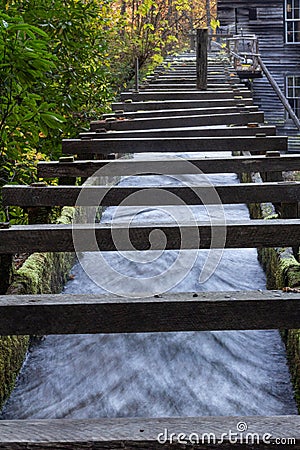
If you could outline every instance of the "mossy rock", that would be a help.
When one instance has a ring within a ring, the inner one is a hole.
[[[285,340],[287,351],[288,360],[290,361],[290,367],[291,375],[294,387],[295,397],[298,406],[298,410],[300,410],[300,330],[288,330]]]
[[[29,340],[29,336],[9,336],[7,337],[1,337],[0,340],[0,407],[1,407],[10,394],[14,386],[16,378],[23,363],[24,359],[28,346]]]
[[[30,255],[19,270],[14,271],[13,276],[13,280],[8,289],[7,294],[23,295],[24,294],[38,294],[59,293],[67,280],[70,270],[74,263],[75,257],[73,253],[35,253]],[[0,337],[0,408],[6,400],[14,387],[16,379],[24,361],[30,340],[30,336],[9,336],[7,337]],[[67,224],[72,222],[75,212],[74,208],[64,207],[57,223]]]
[[[297,288],[300,287],[300,263],[295,259],[292,248],[263,248],[258,250],[258,258],[266,274],[266,285],[267,289],[281,289],[285,287]],[[300,330],[281,330],[281,334],[286,346],[287,356],[298,409],[300,412]],[[276,219],[278,215],[273,205],[269,203],[263,203],[261,204],[253,204],[249,205],[249,211],[251,219]],[[240,175],[241,182],[254,182],[251,174],[246,173]]]

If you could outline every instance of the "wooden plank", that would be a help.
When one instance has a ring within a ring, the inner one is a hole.
[[[234,292],[207,292],[172,294],[161,294],[154,297],[144,296],[136,298],[94,294],[70,295],[6,295],[0,296],[0,335],[38,335],[61,334],[114,333],[171,332],[268,329],[288,329],[300,327],[300,294],[283,293],[282,291],[248,291]]]
[[[189,138],[168,138],[162,139],[146,138],[110,139],[100,140],[94,139],[90,140],[72,139],[64,139],[62,142],[62,149],[64,154],[72,154],[93,153],[97,154],[122,153],[165,152],[178,152],[185,153],[190,152],[213,151],[244,151],[259,152],[275,150],[283,151],[287,151],[287,137],[274,136],[264,137],[247,137],[223,137],[209,138],[205,137]]]
[[[201,116],[199,115],[218,114],[230,114],[234,113],[259,112],[257,106],[252,106],[238,107],[234,105],[226,107],[204,108],[195,108],[175,109],[155,110],[139,111],[121,112],[114,114],[115,113],[104,114],[102,118],[110,118],[121,117],[134,119],[135,118],[159,117],[182,116],[194,115]],[[102,119],[97,121],[92,121],[90,125],[92,129],[96,127],[101,128],[102,124]]]
[[[191,83],[183,85],[179,83],[180,84],[158,84],[152,83],[150,84],[144,84],[140,86],[140,92],[145,93],[155,91],[159,93],[167,91],[178,92],[184,92],[184,93],[192,91],[197,91],[196,84]],[[228,83],[225,82],[221,83],[210,83],[207,87],[209,91],[225,91],[232,92],[232,86]],[[239,89],[243,92],[247,88],[243,87]]]
[[[228,449],[244,450],[248,448],[258,448],[262,450],[267,450],[275,445],[276,449],[283,450],[288,448],[299,449],[300,437],[300,416],[283,416],[265,417],[261,416],[217,417],[145,418],[114,418],[92,419],[28,420],[0,421],[1,450],[18,450],[22,449],[31,450],[68,450],[72,449],[81,450],[85,449],[94,450],[120,449],[127,450],[139,449],[156,450],[161,448],[166,450],[175,449],[191,448],[199,450]],[[246,431],[240,432],[240,426],[245,426]]]
[[[187,222],[180,225],[164,224],[160,223],[149,225],[132,225],[128,230],[128,224],[116,224],[50,225],[33,225],[13,226],[9,229],[0,229],[0,253],[43,252],[73,252],[76,247],[76,252],[87,251],[129,251],[133,248],[140,250],[167,250],[188,249],[227,248],[254,248],[295,246],[300,240],[300,219],[290,219],[288,220],[258,220],[237,222],[229,221],[225,224],[219,222],[213,223],[213,228],[210,222],[199,222],[195,225]],[[153,238],[152,247],[149,241],[150,232]],[[223,237],[226,233],[226,241],[224,245]],[[212,241],[212,229],[215,237]],[[117,235],[118,241],[114,242]]]
[[[253,101],[252,98],[235,99],[231,98],[225,98],[221,99],[196,100],[194,99],[180,100],[163,100],[159,101],[154,99],[153,101],[141,102],[143,101],[137,101],[129,103],[124,102],[112,103],[111,107],[113,111],[120,110],[128,111],[149,110],[174,109],[178,108],[182,109],[199,108],[203,108],[207,107],[210,108],[215,107],[230,106],[234,105],[243,104],[249,106],[253,105]]]
[[[239,126],[225,126],[183,127],[158,129],[138,130],[103,132],[86,132],[78,134],[80,138],[99,139],[131,138],[142,138],[191,137],[202,137],[209,136],[213,137],[226,136],[254,136],[258,133],[264,133],[268,136],[272,135],[276,135],[276,128],[273,126],[259,126],[258,122],[254,122],[257,123],[257,127]],[[246,123],[249,123],[249,116],[247,116]]]
[[[199,168],[202,173],[231,173],[254,172],[266,172],[291,170],[289,171],[300,170],[300,157],[297,155],[283,155],[278,157],[266,158],[265,156],[217,158],[165,158],[141,160],[137,160],[131,159],[127,160],[119,159],[112,161],[103,160],[85,161],[78,161],[63,163],[57,161],[45,162],[39,162],[37,166],[38,175],[40,178],[63,177],[73,176],[76,177],[87,177],[91,176],[100,169],[103,176],[125,176],[137,174],[155,174],[162,173],[166,175],[195,173]]]
[[[171,89],[178,90],[176,89],[185,90],[194,90],[196,87],[196,81],[192,79],[188,80],[183,78],[173,79],[157,79],[150,82],[146,82],[140,86],[144,90],[166,90]],[[236,78],[230,82],[226,80],[225,76],[218,79],[208,79],[208,84],[207,86],[209,90],[213,89],[224,90],[231,90],[234,82],[234,86],[241,89],[245,89],[245,85],[235,83],[237,80]]]
[[[183,93],[185,92],[169,92],[171,91],[159,92],[154,91],[152,92],[144,93],[124,92],[120,94],[121,101],[124,101],[130,99],[133,101],[164,100],[196,100],[194,99],[203,100],[230,99],[234,99],[236,97],[240,97],[240,101],[244,98],[251,98],[253,94],[249,91],[243,91],[242,93],[238,93],[225,91],[194,91]]]
[[[262,183],[258,185],[253,183],[247,183],[227,185],[214,185],[172,186],[113,186],[70,186],[55,186],[35,187],[20,185],[7,185],[2,188],[2,201],[5,206],[40,207],[47,206],[116,206],[122,204],[122,206],[158,206],[179,205],[183,203],[187,205],[199,205],[229,204],[275,202],[297,202],[300,197],[300,182],[280,182],[276,183]]]
[[[113,131],[132,130],[139,130],[181,127],[193,127],[200,126],[236,124],[244,125],[252,121],[262,123],[264,120],[264,112],[258,112],[250,114],[247,110],[247,112],[238,112],[230,114],[216,114],[179,116],[155,117],[128,119],[123,119],[112,121],[102,122],[101,127],[102,128]]]
[[[150,76],[146,78],[147,82],[151,83],[151,85],[172,84],[182,84],[180,85],[192,84],[196,85],[196,75],[185,75],[179,76],[175,73],[173,76],[171,72],[170,74],[162,76],[156,77],[152,77]],[[217,84],[223,84],[226,77],[225,73],[218,75],[208,75],[208,83]],[[238,87],[245,88],[244,84],[240,83],[239,77],[230,77],[230,80],[234,80],[234,85]]]

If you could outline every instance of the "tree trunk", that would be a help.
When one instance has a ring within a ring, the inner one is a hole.
[[[209,31],[209,35],[210,33],[211,16],[211,7],[210,0],[206,0],[206,21],[207,27]]]

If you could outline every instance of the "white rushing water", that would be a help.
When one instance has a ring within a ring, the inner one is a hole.
[[[235,331],[231,332],[200,332],[97,335],[48,336],[41,342],[33,346],[24,365],[16,387],[2,414],[1,419],[50,418],[132,417],[136,416],[155,417],[216,415],[274,415],[297,414],[283,344],[277,331]],[[125,291],[131,292],[152,281],[152,291],[163,291],[170,279],[170,267],[172,266],[173,285],[172,292],[255,290],[265,288],[265,275],[257,260],[256,249],[238,250],[225,250],[219,266],[205,283],[200,283],[199,276],[209,251],[191,252],[187,251],[180,253],[173,251],[151,253],[151,261],[148,252],[129,253],[124,256],[112,252],[105,255],[105,261],[119,273],[108,280],[108,276],[95,253],[84,253],[82,259],[89,276],[83,270],[80,264],[76,264],[72,272],[76,277],[65,286],[64,293],[99,293],[105,290],[93,282],[92,277],[110,288],[112,292]],[[188,219],[186,209],[176,208],[176,214],[170,210],[163,212],[151,207],[135,215],[134,222],[165,222],[174,214],[184,220]],[[126,185],[155,184],[174,184],[174,179],[164,176],[149,176],[123,180],[120,184]],[[224,206],[226,218],[231,219],[250,219],[245,205]],[[238,182],[235,174],[209,176],[214,184],[229,184]],[[132,220],[132,208],[122,208],[118,215],[118,221]],[[192,207],[197,219],[207,218],[204,207]],[[116,208],[108,208],[103,215],[102,221],[110,222]],[[190,270],[186,270],[186,266],[195,257],[195,262]]]

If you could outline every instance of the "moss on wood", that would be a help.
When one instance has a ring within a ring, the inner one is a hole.
[[[300,329],[296,330],[288,330],[285,335],[284,338],[286,344],[288,360],[290,361],[290,369],[294,387],[296,401],[298,406],[298,410],[300,411]]]
[[[29,340],[28,336],[9,336],[7,337],[1,337],[0,342],[0,407],[2,405],[9,395],[14,386],[16,378],[23,363],[26,353],[28,346]]]
[[[14,271],[13,280],[7,291],[8,294],[36,294],[59,293],[68,278],[69,272],[74,262],[74,253],[34,253],[28,257],[20,269]],[[10,394],[14,386],[18,374],[25,358],[28,346],[30,340],[29,336],[9,336],[0,338],[0,408]],[[71,223],[74,217],[74,208],[68,207],[64,207],[57,222],[65,224]]]
[[[285,287],[290,287],[295,288],[300,287],[300,263],[295,259],[292,248],[263,248],[258,250],[258,258],[264,269],[266,274],[267,289],[281,289]],[[294,387],[295,397],[299,411],[300,413],[300,330],[281,330],[281,334],[286,346],[287,354],[290,370],[292,382]],[[269,203],[265,204],[253,204],[249,205],[250,217],[254,219],[271,219],[279,217],[273,205]],[[240,178],[242,182],[250,182],[255,179],[249,174],[242,174]]]

